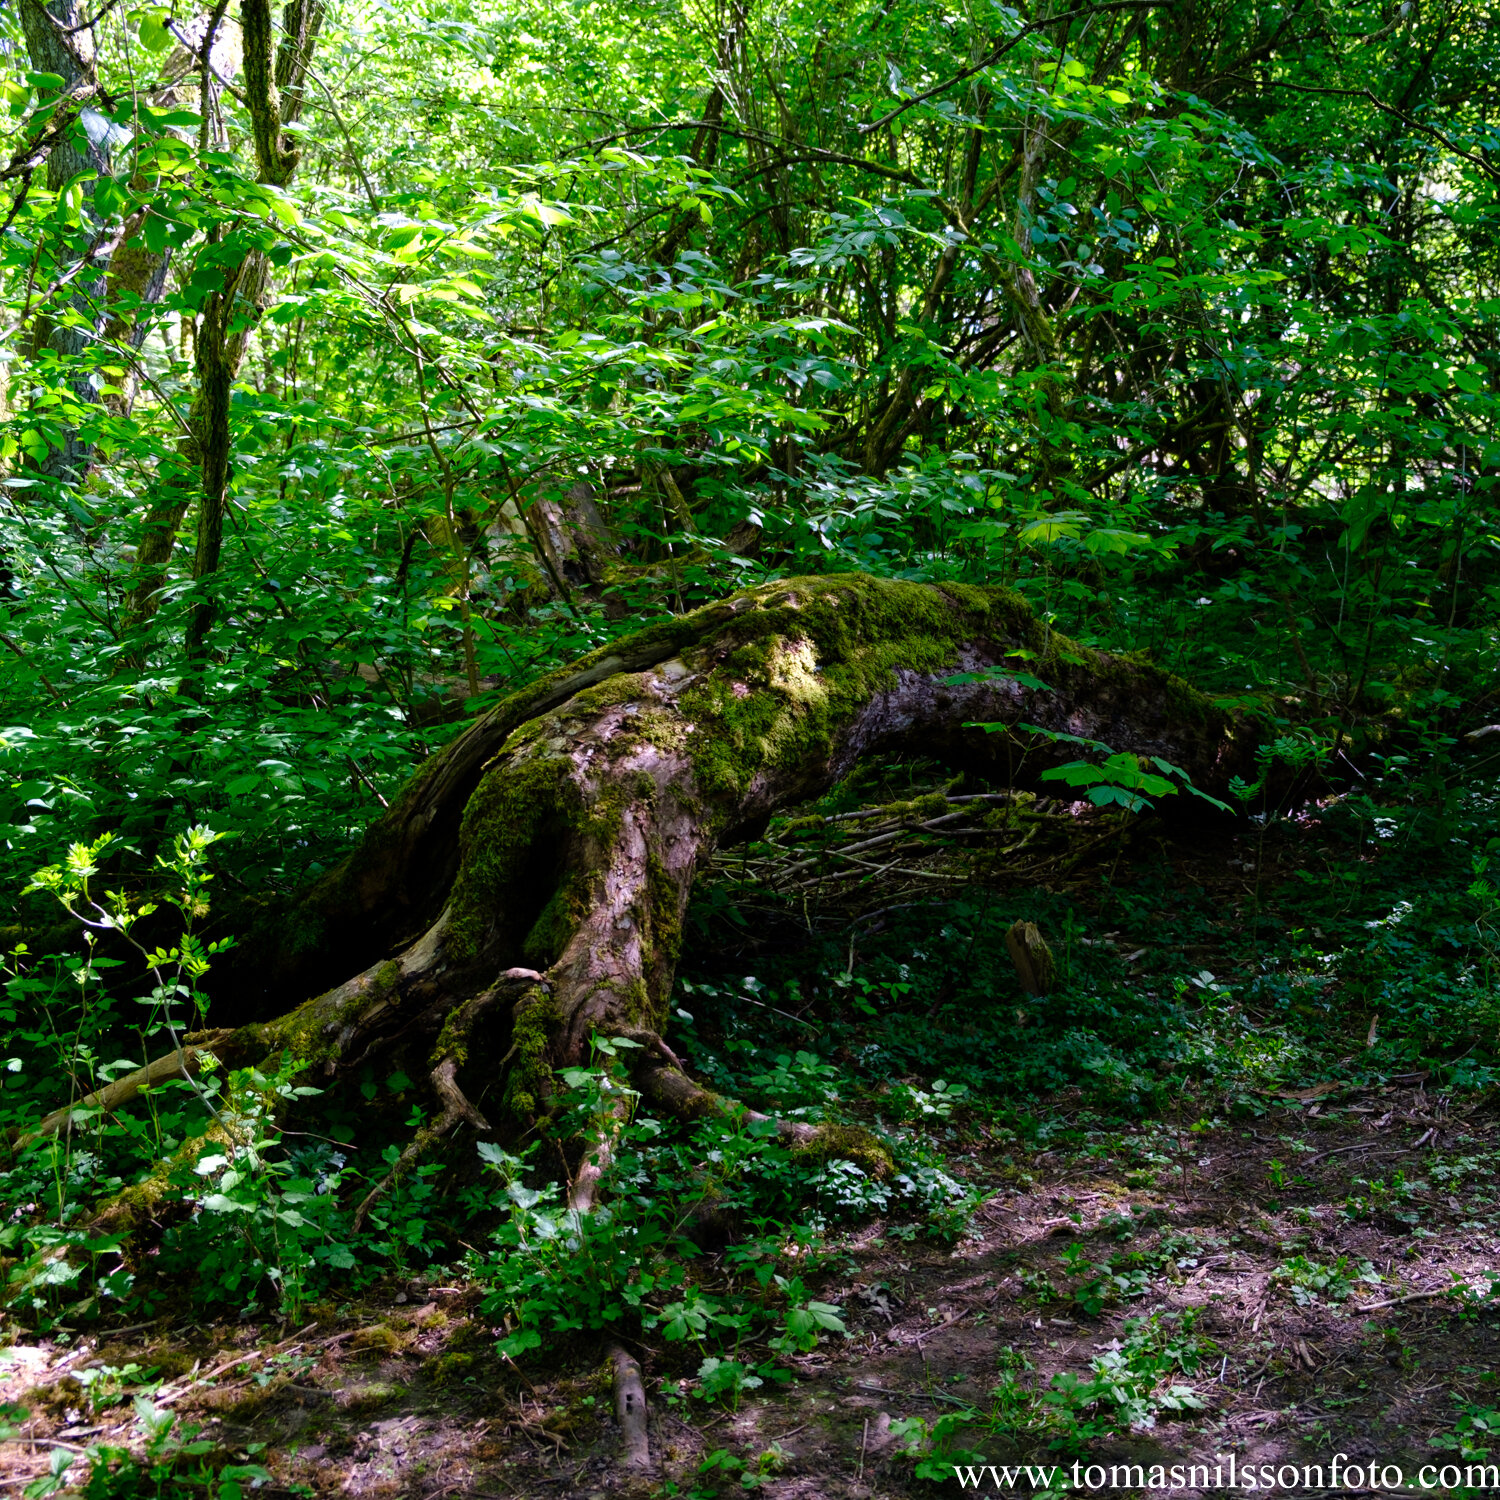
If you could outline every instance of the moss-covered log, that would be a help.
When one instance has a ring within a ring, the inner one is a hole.
[[[1077,756],[1076,743],[1052,741],[1025,725],[1172,761],[1206,792],[1224,794],[1233,775],[1252,773],[1254,734],[1184,682],[1151,665],[1096,653],[1052,632],[1007,590],[833,575],[770,584],[629,637],[505,701],[426,765],[351,855],[250,951],[281,1007],[262,1002],[262,1019],[199,1038],[161,1066],[172,1072],[203,1051],[234,1067],[285,1051],[331,1074],[396,1043],[423,1051],[445,1124],[488,1122],[464,1099],[462,1078],[472,1043],[504,1059],[503,1118],[521,1123],[545,1111],[555,1068],[583,1059],[594,1031],[637,1041],[643,1091],[688,1115],[732,1106],[689,1081],[661,1036],[693,879],[717,845],[755,832],[778,809],[821,793],[868,755],[933,757],[1013,781]],[[288,1011],[282,1005],[336,965],[357,972]],[[94,1102],[109,1109],[154,1077],[148,1068]],[[40,1128],[61,1127],[63,1111]]]
[[[346,862],[316,885],[260,964],[280,992],[336,961],[361,972],[281,1018],[239,1028],[222,1051],[232,1061],[280,1047],[338,1066],[398,1036],[433,1039],[433,1067],[446,1056],[461,1077],[465,1041],[441,1041],[445,1020],[508,973],[516,991],[500,1006],[486,1006],[483,1023],[506,1062],[506,1113],[523,1119],[544,1109],[554,1067],[580,1059],[594,1030],[642,1039],[650,1066],[677,1065],[660,1040],[693,877],[716,846],[755,831],[778,809],[820,793],[868,755],[925,755],[1013,780],[1077,756],[1076,746],[1018,729],[994,733],[976,725],[1034,726],[1173,761],[1207,792],[1224,794],[1232,775],[1251,772],[1253,735],[1180,679],[1145,663],[1098,654],[1053,633],[1007,590],[835,575],[769,584],[623,640],[504,702],[427,765]]]

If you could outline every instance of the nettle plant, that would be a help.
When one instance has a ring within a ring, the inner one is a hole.
[[[96,1198],[122,1189],[214,1118],[213,1086],[194,1080],[176,1080],[147,1093],[145,1115],[107,1115],[95,1092],[160,1051],[165,1037],[180,1049],[182,1032],[201,1022],[206,1006],[200,983],[225,943],[203,943],[193,928],[208,912],[206,856],[218,835],[197,826],[177,836],[168,855],[158,858],[165,903],[177,907],[183,924],[175,944],[149,947],[137,937],[136,927],[158,909],[157,901],[134,901],[119,891],[97,889],[103,863],[118,840],[110,834],[70,847],[63,862],[37,871],[25,890],[52,896],[79,926],[83,949],[36,965],[24,943],[13,948],[5,963],[7,1068],[18,1083],[30,1073],[42,1089],[55,1091],[57,1078],[66,1078],[69,1093],[63,1117],[21,1139],[16,1159],[4,1176],[2,1192],[12,1202],[24,1202],[29,1188],[41,1210],[31,1220],[15,1214],[0,1235],[7,1248],[28,1245],[33,1254],[11,1273],[39,1312],[72,1290],[87,1267],[98,1299],[125,1296],[134,1280],[126,1270],[105,1268],[120,1240],[87,1232],[88,1207]],[[107,980],[128,961],[105,950],[121,943],[143,963],[149,987],[132,1001],[112,991]],[[13,1125],[35,1123],[35,1090],[9,1090]],[[137,1057],[107,1055],[122,1046],[140,1049]]]
[[[305,1160],[287,1153],[274,1123],[277,1113],[297,1099],[315,1096],[322,1091],[294,1082],[304,1066],[285,1058],[271,1074],[248,1068],[230,1074],[217,1098],[218,1116],[231,1130],[221,1150],[197,1157],[190,1178],[176,1183],[191,1211],[185,1222],[166,1231],[161,1252],[167,1270],[197,1268],[204,1281],[226,1299],[250,1306],[262,1289],[295,1321],[300,1321],[309,1292],[332,1271],[351,1271],[358,1263],[336,1191],[351,1169],[336,1164],[331,1172],[316,1173]]]
[[[201,985],[214,957],[233,945],[230,938],[204,943],[193,928],[209,911],[208,887],[214,877],[207,867],[208,852],[222,836],[203,826],[194,826],[177,835],[168,854],[155,860],[162,877],[162,900],[180,911],[183,926],[175,944],[147,947],[136,935],[137,926],[160,909],[157,900],[136,901],[119,890],[97,891],[97,879],[106,860],[121,847],[116,833],[104,833],[88,845],[73,843],[62,863],[37,870],[21,894],[43,892],[53,897],[80,928],[85,952],[62,960],[78,991],[71,1038],[64,1038],[54,1008],[44,999],[41,1007],[75,1096],[140,1065],[130,1058],[101,1063],[94,1048],[119,1019],[107,1014],[113,1004],[103,983],[104,971],[122,966],[125,960],[102,953],[100,943],[113,934],[141,959],[151,982],[149,992],[137,1001],[148,1011],[131,1029],[143,1043],[169,1036],[174,1047],[181,1047],[180,1031],[202,1025],[208,1004]],[[12,997],[33,997],[47,985],[19,968],[28,953],[24,945],[12,951]]]

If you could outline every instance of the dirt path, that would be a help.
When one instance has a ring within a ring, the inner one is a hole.
[[[495,1356],[493,1335],[472,1316],[480,1293],[463,1283],[410,1283],[352,1305],[316,1308],[305,1327],[155,1325],[116,1335],[15,1347],[0,1396],[29,1410],[2,1454],[9,1491],[46,1470],[51,1448],[123,1440],[138,1427],[132,1401],[150,1370],[155,1405],[201,1427],[219,1456],[266,1464],[276,1477],[258,1493],[415,1497],[742,1493],[748,1471],[769,1500],[866,1499],[958,1491],[915,1476],[918,1457],[939,1417],[957,1415],[959,1446],[993,1463],[1130,1464],[1326,1464],[1337,1451],[1351,1464],[1401,1465],[1410,1488],[1421,1464],[1459,1462],[1455,1427],[1464,1403],[1496,1405],[1500,1308],[1482,1297],[1500,1265],[1489,1114],[1454,1119],[1417,1084],[1316,1099],[1271,1101],[1263,1118],[1177,1134],[1158,1123],[1120,1134],[1059,1106],[1067,1143],[1029,1153],[1012,1141],[974,1140],[966,1163],[973,1180],[1002,1185],[952,1251],[869,1224],[832,1243],[808,1285],[843,1308],[849,1332],[796,1361],[789,1385],[750,1392],[734,1412],[688,1394],[699,1354],[679,1344],[641,1350],[652,1395],[653,1480],[630,1479],[617,1465],[607,1377],[588,1342],[562,1343],[519,1368]],[[1068,1396],[1068,1376],[1093,1381],[1098,1360],[1113,1370],[1128,1401]],[[1478,1290],[1466,1305],[1449,1291],[1456,1282]]]

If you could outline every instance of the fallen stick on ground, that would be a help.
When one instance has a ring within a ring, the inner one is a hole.
[[[1456,1289],[1455,1284],[1440,1288],[1417,1292],[1390,1299],[1354,1307],[1355,1312],[1366,1313],[1398,1305],[1447,1295]]]

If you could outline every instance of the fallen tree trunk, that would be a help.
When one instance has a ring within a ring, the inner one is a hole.
[[[281,1048],[336,1070],[401,1037],[437,1038],[433,1066],[446,1056],[444,1117],[469,1118],[454,1091],[470,1029],[481,1022],[506,1062],[504,1116],[524,1121],[544,1109],[553,1069],[585,1058],[592,1032],[637,1039],[652,1096],[690,1113],[714,1107],[711,1096],[684,1077],[660,1038],[693,878],[717,845],[754,832],[778,809],[821,793],[867,755],[924,755],[1010,780],[1078,756],[1025,725],[1172,761],[1206,792],[1224,795],[1234,774],[1253,775],[1254,734],[1179,679],[1153,666],[1095,653],[1051,632],[1007,591],[835,575],[766,585],[618,642],[504,702],[427,764],[344,864],[320,881],[255,961],[280,993],[337,963],[361,972],[280,1018],[242,1027],[211,1046],[232,1064]],[[465,1037],[443,1040],[444,1026],[462,1014]],[[516,992],[496,1006],[497,974]],[[1006,671],[1020,656],[1026,682]]]
[[[505,1071],[498,1127],[519,1127],[546,1110],[554,1069],[584,1061],[595,1031],[638,1044],[637,1086],[662,1109],[691,1116],[733,1107],[688,1078],[661,1036],[693,879],[717,846],[757,831],[776,810],[821,793],[868,755],[932,757],[1012,781],[1078,755],[1049,732],[1173,762],[1207,793],[1226,794],[1232,776],[1253,774],[1255,735],[1181,680],[1152,666],[1091,651],[1051,632],[1009,591],[836,575],[769,584],[624,639],[500,704],[427,764],[341,867],[321,879],[253,959],[283,997],[334,964],[359,971],[281,1016],[187,1039],[188,1049],[115,1084],[85,1105],[113,1110],[140,1088],[193,1069],[204,1052],[233,1067],[284,1052],[333,1074],[399,1043],[430,1049],[427,1066],[442,1113],[427,1135],[434,1139],[461,1123],[491,1128],[463,1093],[462,1071],[477,1036]],[[53,1114],[25,1139],[64,1127],[67,1110]],[[794,1141],[812,1137],[811,1127],[787,1127]]]
[[[485,813],[525,780],[553,809],[532,826],[542,866],[572,840],[591,805],[623,801],[610,778],[645,775],[693,802],[692,860],[762,824],[777,807],[818,793],[866,754],[921,754],[1013,779],[1077,757],[1076,748],[964,728],[969,721],[1037,725],[1179,764],[1204,791],[1222,796],[1236,773],[1253,780],[1254,734],[1179,679],[1157,668],[1092,652],[1050,632],[1007,590],[911,584],[842,575],[767,585],[624,638],[531,685],[483,715],[418,773],[345,861],[317,881],[289,912],[278,908],[248,945],[233,1011],[266,1017],[293,995],[327,989],[429,931],[454,892],[464,900],[515,839],[496,840]],[[945,686],[945,677],[1007,666],[1017,654],[1052,691],[1028,690],[1011,678]],[[510,938],[523,917],[524,899],[504,921]]]

